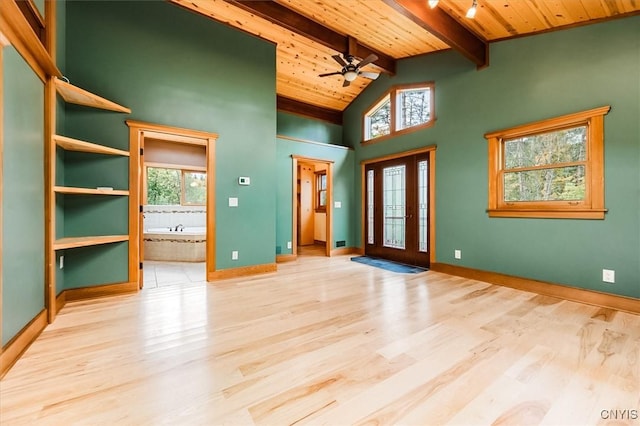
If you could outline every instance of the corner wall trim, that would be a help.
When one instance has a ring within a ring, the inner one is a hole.
[[[235,268],[217,270],[207,274],[207,281],[212,281],[231,278],[274,272],[278,269],[276,263],[253,265]]]
[[[297,255],[291,254],[278,254],[280,255],[276,255],[276,263],[283,263],[287,262],[296,261],[297,259]]]
[[[56,296],[55,302],[56,316],[60,311],[66,304],[66,294],[64,290],[61,293]]]
[[[431,263],[430,270],[507,287],[562,299],[626,312],[640,315],[640,300],[628,297],[615,295],[596,291],[565,286],[557,284],[514,276],[494,272],[475,269],[443,263]]]
[[[43,331],[47,325],[47,310],[45,308],[33,319],[15,336],[3,347],[0,356],[0,380],[4,376]]]

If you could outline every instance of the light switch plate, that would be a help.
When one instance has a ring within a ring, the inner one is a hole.
[[[236,197],[230,197],[229,200],[229,207],[238,207],[238,198]]]
[[[334,207],[337,208],[341,208],[341,201],[335,201],[334,203]]]

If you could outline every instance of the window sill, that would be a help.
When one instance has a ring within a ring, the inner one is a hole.
[[[604,219],[607,209],[582,209],[560,210],[556,209],[552,210],[536,209],[488,209],[487,212],[490,218],[541,218],[564,219]]]

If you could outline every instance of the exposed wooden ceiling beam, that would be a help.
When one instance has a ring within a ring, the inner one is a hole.
[[[278,95],[277,98],[277,110],[329,122],[335,124],[342,125],[342,111],[317,106],[298,101],[293,99]]]
[[[225,1],[281,26],[330,48],[342,54],[349,52],[362,59],[373,53],[378,56],[378,60],[373,63],[388,74],[395,74],[396,64],[395,59],[381,52],[372,49],[357,42],[355,44],[355,50],[350,50],[350,46],[349,37],[341,34],[321,24],[279,4],[272,0],[225,0]]]
[[[487,42],[478,37],[441,9],[437,7],[433,9],[429,8],[426,1],[406,0],[384,0],[384,2],[425,29],[462,54],[477,65],[479,69],[488,65],[489,59],[488,46]]]

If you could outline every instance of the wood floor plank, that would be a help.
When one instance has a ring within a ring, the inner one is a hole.
[[[451,424],[607,424],[601,410],[640,410],[640,316],[563,300],[430,271],[417,274],[398,274],[349,261],[349,256],[301,256],[295,261],[280,264],[276,273],[206,283],[179,276],[180,269],[155,265],[155,279],[160,284],[162,271],[170,271],[173,285],[160,285],[134,294],[68,303],[0,383],[0,423],[10,425],[107,424],[232,424],[244,425],[325,424],[399,424],[414,425]]]

